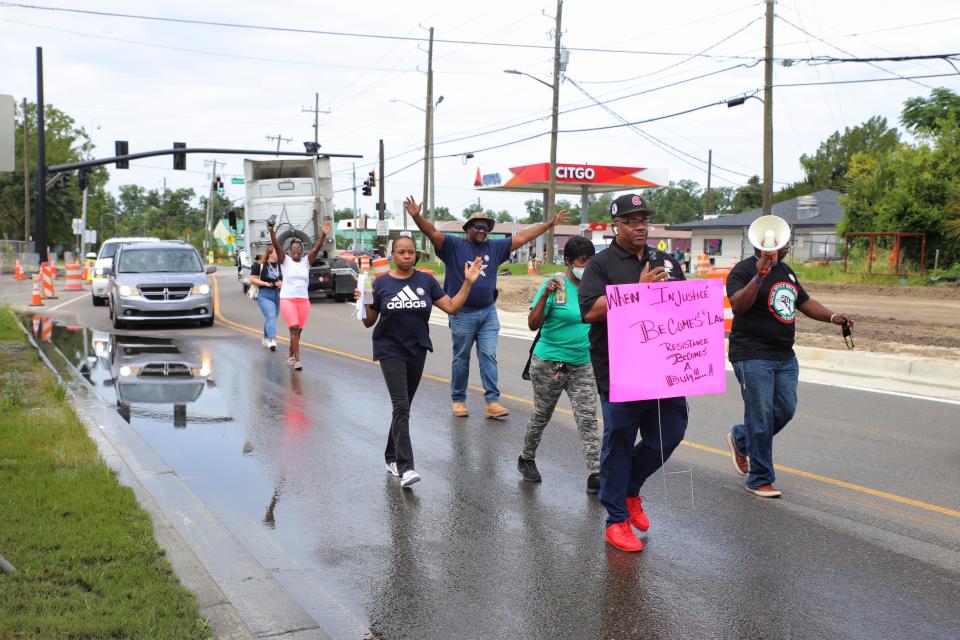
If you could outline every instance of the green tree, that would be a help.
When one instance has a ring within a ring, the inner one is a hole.
[[[605,193],[598,195],[590,195],[588,202],[588,222],[610,222],[611,218],[610,213],[610,208],[614,198],[611,193]]]
[[[700,219],[704,208],[703,193],[698,183],[691,180],[682,180],[678,182],[671,181],[667,186],[649,190],[647,194],[647,199],[650,205],[656,212],[656,221],[661,224],[671,224]]]
[[[334,220],[337,221],[348,219],[352,219],[354,217],[353,208],[348,208],[338,209],[334,208]]]
[[[501,223],[513,223],[513,218],[508,210],[502,210],[497,213],[495,218],[496,222]]]
[[[762,187],[759,176],[755,175],[748,179],[747,184],[736,189],[731,202],[730,213],[736,213],[761,207],[762,205]]]
[[[880,154],[886,153],[896,148],[899,143],[899,134],[897,130],[888,126],[886,118],[875,116],[854,128],[846,127],[843,133],[836,131],[823,142],[812,156],[802,155],[800,161],[805,173],[805,180],[796,186],[794,197],[822,189],[832,189],[846,192],[846,175],[852,157],[857,153]]]
[[[31,235],[35,235],[36,213],[36,168],[37,146],[36,106],[28,101],[26,111],[28,146],[26,157],[23,153],[23,138],[24,130],[22,105],[17,105],[15,113],[16,122],[15,133],[16,164],[14,172],[0,174],[0,236],[24,239],[24,207],[23,200],[24,168],[30,173],[30,193]],[[47,166],[76,162],[90,155],[94,148],[85,130],[77,127],[75,122],[70,116],[48,103],[45,108],[45,138]],[[72,232],[71,219],[81,214],[81,192],[78,186],[77,172],[70,174],[70,187],[46,191],[48,233],[50,246],[63,245],[68,248],[75,247],[75,237]],[[111,204],[104,188],[109,176],[105,167],[97,167],[90,172],[88,191],[88,228],[96,229]]]
[[[444,206],[434,207],[434,221],[452,221],[457,219],[454,215],[450,213],[449,208]]]
[[[932,90],[929,98],[917,97],[911,98],[905,101],[900,120],[903,125],[912,133],[919,136],[934,136],[939,133],[942,123],[950,117],[960,116],[960,96],[946,88],[940,87]]]
[[[524,224],[529,224],[543,221],[544,215],[543,201],[540,199],[529,199],[524,202],[524,206],[527,212],[527,216],[517,221]]]
[[[951,236],[955,228],[953,213],[960,210],[960,130],[955,115],[938,120],[936,137],[917,145],[902,144],[891,153],[875,155],[858,153],[852,160],[849,172],[850,186],[847,196],[842,200],[845,207],[844,217],[838,228],[840,234],[857,231],[901,231],[927,233],[927,262],[931,264],[934,251],[939,249],[942,264],[950,264],[960,259],[960,244]]]

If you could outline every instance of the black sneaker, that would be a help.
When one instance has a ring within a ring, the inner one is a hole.
[[[525,460],[522,456],[518,458],[518,463],[517,467],[524,480],[534,482],[541,482],[542,479],[534,460]]]
[[[588,477],[587,483],[586,494],[594,495],[598,493],[600,488],[600,473],[591,473]]]

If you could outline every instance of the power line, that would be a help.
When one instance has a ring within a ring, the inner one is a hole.
[[[781,16],[775,16],[790,26],[815,39],[837,50],[846,55],[855,57],[855,54],[840,47],[832,44]],[[908,78],[896,72],[887,69],[873,62],[867,62],[872,66],[880,70],[903,79],[907,79],[925,88],[932,89],[930,86],[917,81],[912,78]]]
[[[651,134],[642,130],[635,126],[630,126],[631,129],[649,142],[675,158],[695,168],[699,171],[704,171],[703,167],[696,165],[677,154],[679,154],[705,164],[703,160],[678,148],[671,145]],[[606,112],[621,122],[626,123],[627,119],[615,112],[585,90],[575,81],[568,76],[566,79],[585,95],[592,100]],[[715,164],[713,166],[720,170],[744,177],[749,178],[753,176],[727,169]],[[717,177],[731,184],[738,184],[722,176]],[[677,153],[670,152],[671,149]]]
[[[883,82],[905,80],[911,81],[921,79],[927,79],[945,77],[955,77],[960,76],[960,72],[953,73],[931,74],[908,76],[902,76],[882,78],[874,78],[836,81],[801,83],[792,83],[774,84],[773,87],[797,87],[808,86],[831,85],[856,84],[876,82]]]
[[[652,72],[630,78],[618,80],[598,81],[584,81],[583,84],[616,84],[626,82],[656,75],[670,69],[684,64],[695,58],[704,54],[719,45],[731,39],[763,18],[758,16],[731,34],[712,44],[699,52],[685,59]]]
[[[345,37],[416,42],[428,42],[427,38],[422,37],[354,32],[348,32],[289,27],[258,25],[217,21],[123,13],[9,2],[0,2],[0,7],[80,14],[104,17],[119,18],[226,28]],[[715,54],[711,55],[681,52],[616,49],[592,47],[565,47],[569,50],[590,53],[607,53],[688,57],[701,57],[717,59],[743,59],[754,60],[763,59],[752,56],[723,55]],[[446,39],[434,39],[434,43],[546,50],[552,50],[553,46],[535,44]]]

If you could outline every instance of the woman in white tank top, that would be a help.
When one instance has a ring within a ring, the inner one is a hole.
[[[288,253],[282,248],[276,236],[274,226],[275,221],[268,221],[268,228],[273,246],[276,252],[283,276],[280,294],[280,312],[289,329],[290,337],[290,348],[287,362],[296,370],[303,369],[300,354],[300,337],[310,312],[310,304],[308,292],[310,265],[314,263],[331,229],[330,222],[324,224],[316,242],[305,256],[302,243],[297,239],[291,244]]]

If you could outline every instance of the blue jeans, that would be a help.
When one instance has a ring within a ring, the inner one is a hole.
[[[276,320],[279,310],[279,290],[271,288],[260,288],[256,301],[265,319],[263,333],[266,338],[272,339],[276,339]]]
[[[625,503],[627,497],[637,497],[646,479],[659,469],[683,439],[688,421],[688,409],[685,397],[629,402],[609,402],[609,396],[601,395],[601,404],[604,422],[604,429],[600,461],[600,477],[601,485],[598,498],[608,512],[607,526],[627,520],[630,516]],[[636,443],[637,431],[641,433],[641,441]]]
[[[731,431],[738,451],[750,457],[750,467],[746,482],[748,486],[755,488],[773,483],[775,479],[773,456],[773,437],[793,418],[796,408],[799,367],[796,357],[785,361],[767,360],[745,360],[732,363],[737,378],[740,384],[744,407],[744,423],[734,425]]]
[[[487,404],[499,401],[498,376],[496,353],[500,325],[495,305],[479,308],[464,307],[457,315],[449,316],[449,325],[452,336],[453,347],[451,381],[451,401],[456,402],[464,402],[466,398],[470,365],[470,352],[475,342],[481,379],[485,392],[484,397]]]

